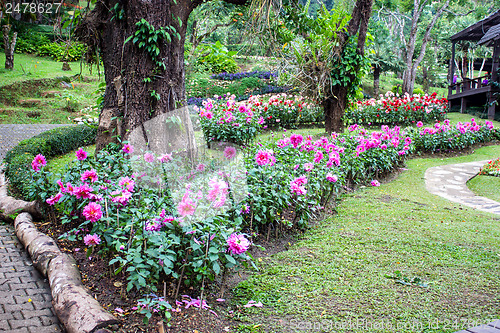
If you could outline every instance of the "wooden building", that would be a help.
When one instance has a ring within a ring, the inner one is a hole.
[[[500,106],[496,105],[498,103],[492,103],[496,98],[495,93],[500,93],[500,90],[493,87],[488,83],[492,81],[499,81],[498,72],[500,57],[500,9],[486,18],[474,24],[450,37],[452,44],[452,57],[450,63],[450,79],[448,93],[449,106],[460,105],[461,112],[464,113],[467,105],[484,105],[488,103],[488,119],[494,119],[496,110],[500,110]],[[475,42],[479,45],[493,48],[492,59],[487,60],[484,70],[489,74],[479,77],[475,77],[460,79],[456,80],[455,73],[457,69],[455,63],[455,56],[456,44],[464,41]]]

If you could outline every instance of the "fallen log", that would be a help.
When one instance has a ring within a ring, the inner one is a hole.
[[[21,200],[16,199],[12,197],[8,196],[7,189],[7,184],[4,173],[2,171],[0,174],[0,219],[9,223],[13,223],[15,216],[16,215],[21,212],[25,212],[30,213],[33,217],[38,218],[42,217],[40,206],[36,201],[28,202]]]
[[[68,333],[94,333],[99,331],[104,332],[102,328],[119,323],[115,317],[101,307],[97,301],[87,293],[84,287],[75,261],[72,256],[61,252],[54,240],[35,229],[30,213],[21,213],[16,217],[14,222],[17,236],[30,255],[36,268],[48,277],[53,299],[52,303],[56,314]]]

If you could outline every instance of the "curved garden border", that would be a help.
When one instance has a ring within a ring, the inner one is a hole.
[[[92,296],[88,294],[83,285],[80,274],[73,256],[61,252],[56,243],[52,238],[38,231],[32,221],[34,216],[42,216],[39,207],[36,202],[29,202],[15,199],[7,195],[7,183],[2,170],[0,176],[0,219],[14,224],[16,235],[30,255],[34,265],[42,274],[48,278],[51,289],[53,306],[57,316],[68,333],[100,333],[111,332],[104,328],[119,323],[117,319],[103,308]]]

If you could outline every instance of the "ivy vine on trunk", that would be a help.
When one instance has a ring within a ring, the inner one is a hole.
[[[95,149],[100,150],[110,143],[117,143],[119,138],[126,140],[129,133],[135,128],[142,127],[146,142],[151,141],[144,126],[145,122],[164,113],[174,110],[183,104],[185,100],[184,44],[188,17],[195,7],[202,3],[202,0],[153,0],[149,1],[133,0],[102,0],[96,2],[94,9],[85,15],[77,29],[76,35],[89,45],[90,56],[95,59],[101,57],[103,62],[106,84],[103,106],[99,119],[99,125]],[[232,3],[244,4],[247,0],[227,0]]]

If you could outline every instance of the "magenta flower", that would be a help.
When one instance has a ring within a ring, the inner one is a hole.
[[[133,153],[134,149],[134,147],[133,146],[129,144],[125,144],[122,149],[122,150],[125,154],[129,154]]]
[[[225,148],[224,153],[224,157],[229,160],[235,157],[236,155],[236,149],[234,148],[235,147],[229,146]]]
[[[135,181],[131,178],[127,176],[123,177],[119,180],[119,185],[126,189],[126,191],[130,192],[134,192]]]
[[[154,162],[154,155],[152,153],[146,152],[148,153],[145,153],[143,157],[145,162],[152,163]]]
[[[41,154],[39,154],[35,156],[34,161],[35,161],[42,166],[45,166],[47,163],[46,158]]]
[[[47,204],[51,205],[51,206],[58,202],[61,198],[64,195],[60,192],[55,195],[50,197],[50,198],[46,200]]]
[[[418,121],[416,125],[419,129],[421,127],[423,126],[423,122],[422,121]]]
[[[116,202],[123,206],[125,206],[128,202],[132,196],[132,195],[133,194],[126,190],[120,191],[121,190],[117,190],[110,193],[112,197],[111,200],[112,202]]]
[[[270,152],[262,150],[260,150],[256,153],[255,157],[256,163],[260,166],[262,166],[270,163],[271,161],[271,156],[272,156]]]
[[[85,183],[78,187],[75,187],[72,192],[76,197],[77,199],[81,199],[81,198],[85,199],[90,198],[90,194],[93,190],[94,189]],[[68,187],[68,191],[69,193],[69,189]]]
[[[376,187],[380,186],[380,182],[377,180],[372,180],[371,182],[371,186]]]
[[[326,175],[326,179],[330,182],[334,183],[338,180],[338,176],[331,173],[329,173]]]
[[[206,166],[205,164],[201,163],[197,165],[196,170],[200,172],[203,172],[205,170]]]
[[[98,177],[96,172],[93,168],[92,170],[87,170],[83,173],[81,177],[81,181],[83,182],[87,179],[90,179],[91,182],[94,182],[98,180]]]
[[[307,172],[311,171],[314,167],[315,166],[311,163],[305,163],[304,166],[304,170]]]
[[[144,228],[147,231],[160,231],[162,227],[162,224],[160,223],[150,221],[148,222],[147,222]]]
[[[318,163],[322,160],[324,156],[322,152],[318,151],[316,153],[313,161],[315,162],[313,163]]]
[[[86,219],[92,222],[95,222],[99,220],[102,216],[101,206],[99,204],[92,202],[91,202],[86,206],[84,207],[83,212],[82,212]]]
[[[61,192],[63,193],[66,192],[65,186],[64,185],[61,179],[58,179],[56,182],[59,187]]]
[[[84,236],[84,242],[86,246],[92,246],[99,245],[101,241],[99,235],[95,234],[94,235],[86,234],[88,235]]]
[[[46,165],[47,164],[46,160],[44,156],[40,154],[38,154],[33,160],[31,164],[32,165],[32,169],[36,172],[40,171],[40,168]]]
[[[291,192],[296,194],[299,195],[305,195],[307,192],[304,185],[308,184],[307,183],[307,179],[305,176],[301,176],[301,177],[296,178],[290,182],[290,186]]]
[[[172,160],[172,154],[167,154],[167,153],[157,158],[161,161],[160,162],[164,163],[168,162]]]
[[[76,155],[77,160],[81,161],[85,160],[88,156],[88,153],[84,150],[81,148],[80,149],[76,151],[75,155]]]
[[[295,149],[296,148],[297,148],[303,140],[303,136],[299,134],[293,134],[290,136],[290,140]]]
[[[249,240],[245,238],[244,234],[237,235],[235,232],[228,237],[227,242],[229,249],[230,252],[238,255],[243,253],[247,251],[251,244]]]
[[[196,209],[195,206],[194,202],[191,199],[187,198],[186,198],[179,203],[177,207],[178,213],[182,216],[193,215]]]
[[[218,199],[221,201],[225,202],[225,197],[228,191],[228,185],[225,181],[221,180],[216,177],[213,177],[209,182],[209,189],[207,197],[207,199],[211,201],[212,202],[216,201]],[[223,202],[220,206],[215,206],[218,207],[223,206]]]

